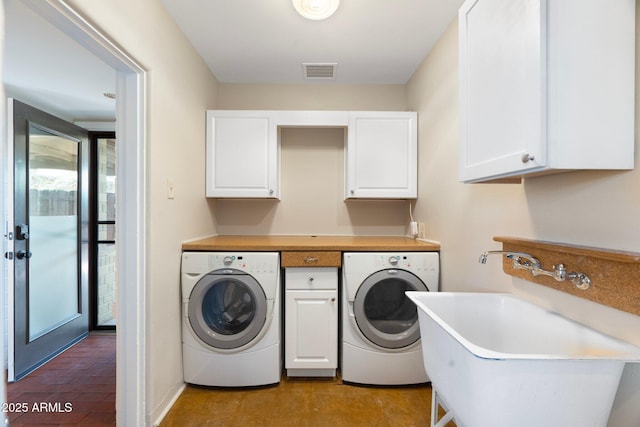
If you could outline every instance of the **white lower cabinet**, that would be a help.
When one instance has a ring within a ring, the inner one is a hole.
[[[285,367],[288,376],[335,376],[337,367],[338,339],[338,269],[333,267],[299,268],[285,268]]]

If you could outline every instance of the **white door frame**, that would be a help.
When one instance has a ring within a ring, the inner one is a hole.
[[[147,78],[145,69],[63,0],[22,0],[34,10],[59,29],[113,68],[117,75],[116,129],[118,141],[117,159],[118,169],[117,192],[118,196],[117,213],[118,226],[116,239],[118,243],[117,260],[118,282],[127,286],[119,286],[117,322],[116,392],[117,424],[121,426],[147,426],[146,411],[145,363],[146,351],[145,333],[146,265],[146,224],[145,220],[146,206],[146,148]],[[5,188],[0,188],[3,200],[10,196]],[[0,338],[4,341],[6,332],[0,327]],[[9,143],[3,133],[4,145]],[[4,32],[3,20],[0,29]]]
[[[9,156],[6,129],[7,120],[5,104],[5,96],[4,83],[0,87],[0,137],[3,141],[0,147],[0,152],[5,160],[0,162],[0,178],[5,184],[0,186],[0,204],[1,226],[3,230],[2,247],[3,258],[9,250],[8,233],[8,218],[6,218],[8,209],[7,190],[11,184],[6,182],[8,177],[8,160]],[[0,361],[2,369],[7,368],[6,351],[7,335],[5,322],[7,305],[5,293],[9,282],[8,272],[13,265],[5,258],[2,262],[2,267],[0,270],[0,312],[4,314],[0,319],[0,339],[2,343],[0,346],[3,350],[0,354]],[[0,77],[4,77],[4,36],[0,45]],[[0,0],[0,29],[3,35],[5,30],[4,2]],[[0,403],[3,404],[7,401],[6,394],[6,381],[0,381]],[[0,422],[4,425],[8,425],[8,413],[3,413],[0,416]]]

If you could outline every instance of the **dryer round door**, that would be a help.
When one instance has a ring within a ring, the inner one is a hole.
[[[223,269],[211,272],[199,280],[192,290],[188,305],[188,316],[193,332],[206,344],[217,349],[235,349],[250,343],[261,331],[266,322],[267,310],[267,299],[261,286],[252,276],[236,269]]]
[[[404,270],[388,269],[374,273],[362,282],[354,298],[354,315],[358,328],[369,341],[381,347],[392,349],[404,348],[416,342],[420,337],[417,308],[413,302],[405,295],[405,291],[429,291],[426,286],[416,275]]]

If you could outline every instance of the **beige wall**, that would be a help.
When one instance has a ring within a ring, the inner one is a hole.
[[[70,2],[76,10],[96,24],[148,71],[147,170],[147,269],[146,286],[147,342],[146,379],[147,401],[144,406],[150,426],[183,384],[181,349],[180,264],[181,242],[196,237],[215,234],[215,227],[209,207],[204,197],[204,172],[205,110],[216,106],[217,82],[205,64],[170,18],[157,0],[138,0],[134,2],[126,0],[75,0]],[[167,200],[167,178],[172,178],[175,183],[175,199]]]
[[[318,83],[318,84],[283,85],[273,84],[220,84],[217,109],[230,109],[315,110],[392,110],[405,111],[406,103],[404,85],[339,85]]]
[[[404,235],[408,221],[409,201],[344,201],[344,154],[345,130],[336,128],[282,128],[281,133],[281,200],[209,200],[215,214],[216,228],[219,234],[288,234],[311,235]],[[255,85],[221,84],[217,109],[315,110],[406,110],[404,85],[364,85],[342,86],[321,84],[309,85]]]
[[[458,147],[458,74],[457,21],[454,21],[407,85],[407,108],[419,112],[419,199],[413,216],[426,224],[428,237],[441,241],[441,286],[444,291],[504,291],[518,294],[606,332],[640,345],[640,318],[503,274],[500,259],[491,259],[485,266],[478,263],[478,256],[483,250],[500,248],[499,244],[492,241],[493,236],[504,235],[640,252],[640,196],[640,167],[628,172],[574,172],[551,176],[526,179],[523,184],[462,184],[457,181]],[[609,427],[640,425],[640,369],[635,365],[627,370],[613,410]],[[640,166],[638,144],[636,140],[636,165]],[[640,114],[640,106],[636,105],[636,112]]]

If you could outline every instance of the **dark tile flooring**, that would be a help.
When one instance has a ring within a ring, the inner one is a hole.
[[[8,408],[16,410],[7,412],[11,427],[29,426],[64,427],[78,426],[87,427],[98,427],[115,426],[116,360],[116,334],[98,334],[87,337],[26,377],[17,382],[8,384],[7,392]]]

